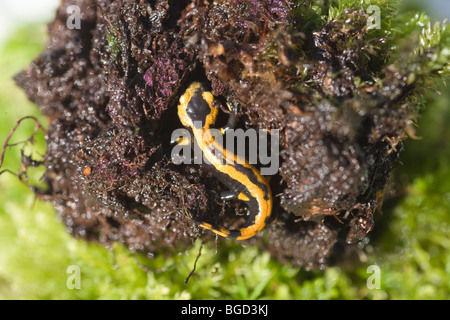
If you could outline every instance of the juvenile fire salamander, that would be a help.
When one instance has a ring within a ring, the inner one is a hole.
[[[214,97],[210,92],[206,91],[201,83],[193,82],[179,100],[178,115],[182,124],[190,130],[193,135],[193,141],[202,151],[204,158],[208,160],[211,171],[230,191],[221,193],[221,198],[225,200],[236,199],[243,201],[247,204],[250,213],[248,219],[242,228],[238,230],[232,230],[202,221],[196,221],[200,227],[210,230],[223,237],[244,240],[250,238],[263,229],[272,211],[272,196],[269,184],[265,177],[261,175],[259,171],[246,160],[235,154],[230,155],[226,148],[217,143],[209,131],[214,124],[219,111],[217,107],[213,106]],[[233,126],[234,118],[230,116],[228,123],[221,131],[223,133],[229,128]],[[217,155],[213,150],[221,150],[221,155]]]

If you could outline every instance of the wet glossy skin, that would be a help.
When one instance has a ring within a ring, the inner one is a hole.
[[[201,221],[197,221],[201,227],[210,230],[223,237],[244,240],[250,238],[263,229],[272,212],[272,194],[267,179],[254,167],[245,160],[235,155],[227,154],[227,150],[214,139],[209,130],[214,124],[219,110],[213,106],[214,97],[210,92],[206,91],[200,83],[194,81],[180,99],[178,107],[178,115],[183,125],[193,132],[194,143],[198,145],[202,151],[204,156],[209,162],[213,172],[218,179],[229,188],[229,192],[222,193],[222,199],[237,199],[245,202],[249,208],[250,214],[243,228],[236,230],[232,230]],[[216,155],[212,150],[221,150],[221,156]]]

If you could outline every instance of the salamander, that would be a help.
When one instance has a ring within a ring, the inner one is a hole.
[[[208,160],[209,166],[214,176],[230,190],[221,194],[222,200],[240,200],[245,202],[249,210],[249,216],[243,227],[237,230],[231,230],[227,228],[202,221],[196,221],[200,227],[210,230],[220,236],[240,240],[249,239],[264,228],[272,210],[272,193],[267,179],[253,166],[246,160],[235,154],[229,154],[230,152],[215,140],[210,131],[216,121],[219,111],[214,105],[214,97],[211,92],[205,90],[204,86],[198,82],[193,82],[179,99],[178,114],[180,121],[193,134],[193,141],[202,151],[204,158]],[[227,125],[221,129],[222,135],[229,128],[234,126],[235,120],[234,116],[230,116]],[[212,151],[220,149],[220,153]]]

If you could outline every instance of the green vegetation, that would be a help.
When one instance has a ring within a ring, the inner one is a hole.
[[[309,272],[271,260],[268,254],[254,247],[245,248],[231,241],[219,240],[216,249],[213,243],[202,246],[199,240],[191,250],[160,255],[150,259],[130,252],[119,243],[109,248],[72,238],[58,219],[52,206],[36,199],[33,193],[13,175],[6,173],[0,175],[0,299],[261,299],[449,299],[450,293],[450,91],[446,90],[444,94],[438,96],[433,92],[426,97],[427,106],[415,135],[421,140],[408,140],[401,158],[404,165],[395,170],[395,184],[406,186],[401,197],[386,202],[382,215],[378,215],[373,235],[361,243],[360,262],[353,262],[353,266],[330,267],[326,270]],[[4,141],[18,118],[27,115],[35,115],[45,124],[46,120],[13,83],[12,76],[27,65],[43,49],[45,29],[32,26],[17,31],[0,51],[0,141]],[[426,59],[403,61],[402,65],[415,71],[413,77],[421,77],[424,89],[428,86],[433,68],[449,62],[450,38],[448,28],[429,24],[428,18],[423,14],[403,15],[395,20],[411,21],[396,30],[398,38],[420,39],[418,50],[433,49]],[[7,148],[4,167],[16,172],[20,162],[20,147]],[[73,264],[81,269],[81,289],[68,289],[67,282],[71,274],[67,270]],[[380,267],[380,289],[368,289],[367,280],[371,274],[366,271],[371,264]],[[10,142],[26,140],[34,129],[33,121],[24,121]],[[39,156],[45,153],[45,142],[41,133],[32,148],[28,145],[24,151]],[[346,3],[355,3],[347,0],[330,10],[329,19],[339,17]],[[202,251],[195,270],[188,283],[184,283],[192,268],[201,247]],[[43,169],[31,173],[32,180],[36,182]],[[369,2],[384,5],[385,1],[380,0]],[[393,65],[400,64],[394,55]]]

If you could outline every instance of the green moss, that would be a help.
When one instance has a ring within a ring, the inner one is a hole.
[[[372,257],[374,263],[380,263],[384,281],[383,288],[388,298],[401,299],[448,299],[450,295],[450,261],[448,253],[450,249],[450,167],[449,163],[450,153],[450,132],[448,128],[450,121],[450,90],[444,95],[438,98],[434,97],[429,101],[429,108],[423,116],[417,135],[424,137],[420,140],[409,140],[406,144],[402,160],[406,164],[396,172],[397,180],[402,179],[408,184],[407,193],[388,215],[389,226],[377,246],[380,254]]]
[[[116,61],[118,57],[121,52],[121,47],[120,40],[118,36],[118,31],[116,28],[112,27],[108,30],[106,34],[106,38],[108,43],[108,47],[111,53],[111,61],[114,62]]]
[[[370,6],[377,6],[380,10],[380,16],[384,19],[381,19],[382,29],[388,30],[390,25],[391,19],[393,15],[399,7],[400,1],[398,0],[362,0],[358,1],[350,0],[333,0],[328,10],[328,21],[337,20],[342,20],[348,10],[362,10],[367,11]]]

